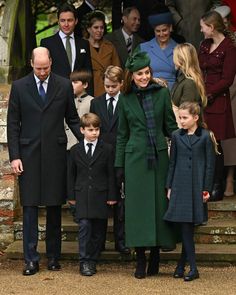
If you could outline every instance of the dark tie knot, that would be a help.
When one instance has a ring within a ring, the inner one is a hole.
[[[110,103],[113,103],[114,99],[114,97],[110,97],[109,99]]]
[[[92,143],[87,143],[88,148],[91,149],[93,145]]]

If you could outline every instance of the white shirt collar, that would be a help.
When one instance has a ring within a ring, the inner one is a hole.
[[[119,98],[120,92],[120,91],[114,96],[113,97],[116,102],[117,102]],[[107,94],[109,93],[106,93],[106,94],[106,101],[108,101],[109,100],[111,96]]]
[[[95,141],[90,142],[88,141],[84,138],[84,145],[86,148],[87,146],[88,148],[87,143],[92,143],[94,148],[96,147],[98,140],[97,138]]]
[[[130,39],[133,40],[133,34],[129,35],[127,34],[123,28],[122,27],[122,32],[126,41],[127,41],[128,38],[132,38]]]
[[[59,35],[61,38],[62,39],[66,38],[67,36],[64,32],[60,30],[59,33]],[[73,32],[69,35],[73,40],[74,38],[74,32]]]
[[[34,74],[34,76],[37,86],[38,84],[41,80]],[[44,83],[48,83],[49,77],[49,76],[42,82]]]

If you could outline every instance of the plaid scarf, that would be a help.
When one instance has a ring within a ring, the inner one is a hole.
[[[156,167],[158,155],[157,156],[156,141],[156,125],[155,121],[153,104],[153,100],[152,96],[154,91],[157,91],[157,89],[160,89],[160,86],[156,84],[152,84],[150,85],[144,89],[138,89],[134,84],[133,89],[137,96],[141,98],[141,101],[145,115],[146,119],[147,129],[148,134],[147,135],[147,157],[148,167],[149,169],[153,169]]]

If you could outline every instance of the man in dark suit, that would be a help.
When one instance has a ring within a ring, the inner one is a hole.
[[[57,14],[58,18],[59,30],[55,35],[42,39],[40,45],[47,48],[50,52],[51,57],[53,62],[52,65],[52,71],[57,74],[64,77],[69,79],[70,74],[72,71],[84,69],[92,72],[92,68],[91,61],[89,45],[88,41],[83,39],[78,38],[74,33],[75,26],[78,21],[76,11],[73,5],[65,3],[59,9]],[[93,93],[93,87],[92,82],[89,86],[88,93],[92,95]]]
[[[139,12],[136,7],[129,7],[125,9],[124,8],[122,19],[123,26],[120,28],[111,33],[106,35],[105,38],[111,42],[112,42],[116,49],[120,59],[121,65],[124,70],[125,66],[125,63],[128,57],[139,44],[145,41],[135,32],[137,32],[140,26],[140,16]]]
[[[123,72],[121,68],[116,66],[109,66],[104,74],[104,87],[107,92],[100,96],[95,98],[91,101],[90,112],[94,113],[99,116],[100,120],[101,120],[100,137],[103,141],[112,145],[115,154],[116,141],[118,124],[118,111],[117,104],[119,99],[120,91],[123,81]],[[125,235],[124,204],[120,194],[120,188],[117,184],[115,187],[117,198],[117,204],[113,206],[114,233],[115,243],[115,249],[123,254],[130,254],[130,249],[125,246]],[[104,244],[106,237],[107,222],[104,226]],[[114,157],[113,162],[114,164]]]
[[[121,24],[122,14],[123,10],[128,7],[134,6],[139,10],[141,17],[141,25],[139,29],[138,33],[143,39],[147,41],[154,37],[153,29],[148,22],[148,16],[152,14],[157,13],[159,9],[159,5],[161,5],[162,6],[165,2],[165,0],[124,0],[126,1],[118,0],[113,0],[112,3],[112,24],[113,30],[116,29],[120,28]]]
[[[74,30],[75,34],[81,38],[83,37],[83,34],[81,26],[81,22],[87,13],[89,13],[95,10],[96,9],[99,2],[99,0],[84,0],[82,4],[76,9],[77,11],[77,16],[79,21],[77,23]]]
[[[30,74],[18,80],[13,82],[9,100],[8,114],[7,119],[7,134],[10,160],[12,169],[15,174],[19,176],[20,201],[23,208],[23,242],[25,265],[22,275],[32,275],[39,271],[39,262],[40,256],[37,251],[38,235],[38,206],[46,206],[46,253],[48,260],[48,270],[60,270],[61,267],[58,261],[60,257],[61,249],[61,205],[65,203],[66,191],[66,149],[67,139],[64,127],[64,119],[75,135],[78,139],[82,136],[79,130],[79,118],[74,103],[72,86],[70,81],[51,72],[51,63],[52,63],[48,49],[40,47],[33,50],[31,63],[33,70]]]

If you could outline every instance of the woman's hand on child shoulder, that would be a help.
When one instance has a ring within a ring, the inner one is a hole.
[[[68,204],[71,205],[75,205],[76,203],[76,201],[74,200],[68,200]]]

